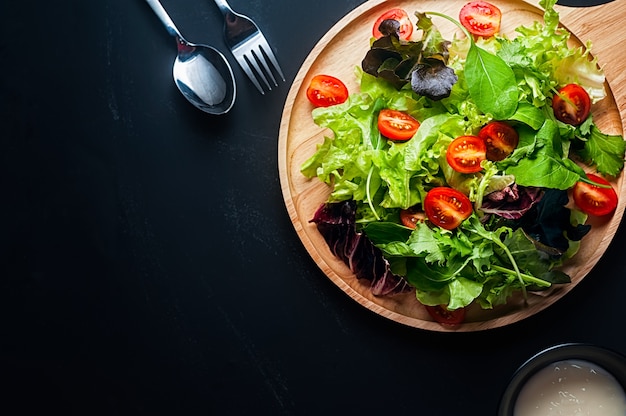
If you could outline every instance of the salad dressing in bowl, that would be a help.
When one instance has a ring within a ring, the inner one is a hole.
[[[602,367],[590,362],[578,360],[568,360],[554,363],[544,368],[531,377],[520,392],[515,403],[514,416],[586,415],[591,416],[622,416],[626,414],[626,397],[624,390],[614,377]]]
[[[613,351],[588,344],[570,343],[555,346],[542,351],[528,360],[516,371],[502,397],[497,416],[601,416],[626,415],[626,357]]]

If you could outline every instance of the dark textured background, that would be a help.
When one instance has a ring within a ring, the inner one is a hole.
[[[572,293],[544,312],[511,327],[471,334],[439,334],[408,328],[379,317],[351,300],[324,276],[303,249],[284,208],[277,168],[277,137],[282,109],[290,84],[309,51],[327,30],[362,0],[304,2],[231,0],[232,7],[256,19],[275,49],[288,81],[263,98],[246,80],[222,44],[222,16],[211,0],[162,0],[187,40],[214,45],[226,53],[239,80],[238,102],[227,116],[211,117],[195,109],[177,92],[170,75],[176,46],[145,2],[140,0],[108,1],[65,0],[61,2],[7,1],[0,3],[0,196],[0,378],[0,414],[31,414],[36,410],[68,415],[348,414],[494,414],[501,392],[514,370],[530,356],[549,345],[571,341],[592,342],[626,353],[626,339],[623,335],[623,296],[626,286],[622,249],[626,239],[622,228],[596,268]]]

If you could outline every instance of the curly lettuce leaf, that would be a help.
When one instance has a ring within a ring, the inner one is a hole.
[[[590,53],[592,45],[589,41],[584,47],[572,48],[568,44],[571,35],[567,30],[559,26],[559,14],[554,9],[557,0],[541,0],[539,4],[544,8],[544,23],[536,21],[530,26],[520,26],[515,30],[520,34],[507,45],[500,56],[519,68],[527,69],[532,81],[525,79],[518,79],[519,84],[526,84],[527,89],[532,92],[531,102],[543,102],[546,97],[552,97],[551,90],[556,86],[561,86],[571,83],[578,83],[586,89],[593,103],[598,102],[606,96],[606,91],[604,86],[605,78],[603,71],[598,65],[596,58],[591,58]]]

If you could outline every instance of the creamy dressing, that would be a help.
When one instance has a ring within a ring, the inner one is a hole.
[[[616,379],[604,369],[589,362],[578,360],[569,360],[554,363],[541,370],[531,377],[521,390],[515,405],[514,416],[626,416],[626,396],[624,390]]]

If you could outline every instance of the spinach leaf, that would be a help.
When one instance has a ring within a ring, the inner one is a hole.
[[[539,108],[531,104],[524,102],[520,102],[514,114],[510,118],[510,120],[521,122],[525,124],[535,130],[539,130],[542,126],[546,120],[546,116],[543,111]]]
[[[490,114],[496,119],[502,120],[510,118],[516,111],[519,100],[519,94],[515,74],[509,65],[499,57],[488,52],[472,42],[467,56],[465,68],[465,75],[470,95],[482,112]]]

